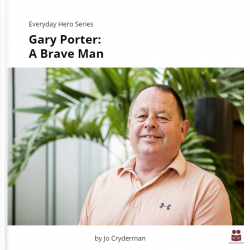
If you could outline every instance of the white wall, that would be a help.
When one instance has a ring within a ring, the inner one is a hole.
[[[80,139],[72,138],[67,138],[42,147],[31,157],[27,167],[21,175],[16,184],[16,204],[15,208],[16,220],[16,225],[44,225],[48,224],[65,225],[74,225],[78,223],[82,206],[88,191],[93,182],[98,175],[108,168],[109,163],[108,151],[101,146],[95,143]],[[18,68],[14,70],[15,72],[15,87],[14,95],[16,108],[25,107],[40,106],[45,105],[45,102],[29,96],[24,96],[30,93],[36,93],[38,89],[45,88],[46,68]],[[16,134],[25,126],[36,119],[38,115],[22,113],[17,113],[15,121]],[[11,68],[9,74],[9,127],[13,126],[11,111],[12,109],[12,87]],[[10,226],[12,223],[12,188],[8,189],[8,219]],[[89,91],[90,87],[90,83],[87,79],[81,82],[71,84],[84,91]],[[11,145],[12,135],[10,128],[9,137],[9,145]]]
[[[16,225],[42,225],[46,224],[46,189],[45,185],[46,181],[46,151],[45,147],[43,147],[33,154],[24,173],[21,175],[16,184],[16,204],[15,208],[16,220]],[[46,76],[46,69],[27,69],[15,69],[14,86],[14,95],[16,108],[19,107],[27,107],[45,105],[45,102],[25,95],[36,91],[37,86],[41,88]],[[17,135],[21,132],[22,128],[36,119],[37,115],[33,114],[17,113],[15,115],[15,130]]]
[[[12,139],[13,135],[12,131],[13,127],[12,122],[12,101],[12,71],[10,70],[8,70],[8,143],[9,149],[11,144],[12,146]],[[10,187],[8,189],[8,211],[7,209],[8,217],[8,224],[11,225],[12,225],[13,221],[12,212],[12,197],[13,189],[14,188]],[[9,154],[9,158],[10,160],[10,156]]]

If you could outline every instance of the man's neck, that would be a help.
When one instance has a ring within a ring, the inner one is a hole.
[[[167,157],[161,158],[163,157],[148,157],[150,156],[144,157],[140,157],[136,156],[136,161],[135,172],[137,176],[140,181],[141,185],[143,185],[150,180],[156,177],[157,176],[171,164],[177,155],[178,153],[177,154],[171,157],[165,158]]]

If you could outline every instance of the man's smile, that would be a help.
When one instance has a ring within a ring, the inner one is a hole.
[[[161,136],[151,135],[143,135],[139,137],[144,138],[156,138],[154,139],[163,138]]]

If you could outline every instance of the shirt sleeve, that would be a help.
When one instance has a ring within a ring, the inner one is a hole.
[[[192,225],[232,225],[232,220],[230,208],[230,204],[228,195],[226,191],[220,188],[207,196],[201,201],[197,208],[195,212],[193,221]]]
[[[80,217],[80,221],[78,225],[89,225],[88,220],[88,210],[89,192],[85,200],[82,210]]]

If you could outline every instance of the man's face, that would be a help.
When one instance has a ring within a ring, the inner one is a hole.
[[[185,141],[185,134],[187,133],[189,126],[189,122],[181,120],[178,110],[177,102],[172,94],[164,92],[154,87],[145,90],[140,93],[135,102],[129,120],[129,137],[136,156],[148,156],[165,157],[169,154],[171,156],[178,153],[181,143]]]

